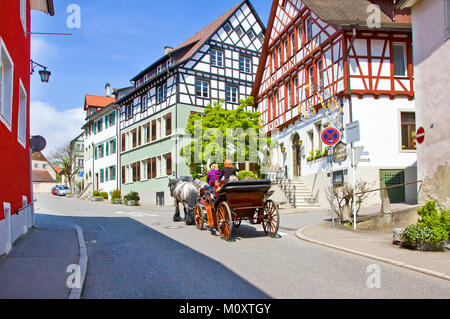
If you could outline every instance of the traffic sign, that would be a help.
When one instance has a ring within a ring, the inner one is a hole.
[[[337,128],[331,127],[327,127],[329,128],[324,129],[321,135],[321,139],[323,143],[329,146],[333,146],[337,144],[341,140],[341,136],[340,132]]]
[[[424,142],[425,138],[425,131],[423,127],[419,127],[418,131],[417,129],[416,139],[419,144],[422,144]]]
[[[360,126],[359,121],[355,121],[355,122],[350,123],[345,126],[346,134],[346,141],[348,144],[361,141],[360,140]]]

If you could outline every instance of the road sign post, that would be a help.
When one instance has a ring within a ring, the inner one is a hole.
[[[351,143],[351,163],[353,175],[352,173],[353,198],[353,216],[354,222],[353,220],[355,230],[357,229],[356,222],[357,222],[356,217],[356,167],[362,154],[363,150],[361,147],[356,150],[353,143],[360,141],[360,125],[358,120],[354,122],[350,123],[345,126],[347,143]]]

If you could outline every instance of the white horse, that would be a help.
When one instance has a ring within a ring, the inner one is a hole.
[[[176,209],[173,219],[174,222],[178,222],[184,220],[187,225],[193,225],[195,220],[194,219],[194,207],[196,206],[198,198],[201,185],[197,180],[193,182],[176,179],[174,180],[169,180],[169,186],[171,195],[174,199],[174,202]],[[183,204],[185,216],[184,219],[181,218],[180,213],[179,205],[181,203]]]

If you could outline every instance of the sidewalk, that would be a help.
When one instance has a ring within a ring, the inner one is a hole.
[[[66,272],[68,265],[78,265],[80,258],[80,249],[77,232],[75,225],[59,217],[36,214],[37,227],[33,228],[23,237],[17,241],[9,255],[0,257],[0,299],[67,299],[71,292],[66,283],[70,273]]]
[[[427,274],[444,279],[450,280],[450,251],[440,252],[427,252],[408,250],[392,244],[393,238],[392,230],[376,231],[363,231],[359,230],[355,231],[338,225],[333,229],[330,223],[323,223],[321,224],[299,230],[296,235],[300,239],[329,247],[335,249],[374,259],[412,270]]]

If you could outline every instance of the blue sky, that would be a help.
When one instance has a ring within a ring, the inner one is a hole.
[[[37,71],[31,80],[31,133],[43,135],[48,141],[48,151],[78,133],[83,121],[82,109],[85,94],[104,95],[105,82],[110,82],[113,88],[129,86],[131,78],[163,55],[163,49],[167,45],[175,47],[206,26],[239,2],[238,0],[192,0],[188,1],[176,0],[172,1],[140,0],[54,0],[55,16],[51,17],[38,12],[32,12],[31,32],[49,32],[72,33],[72,36],[60,36],[32,35],[32,48],[31,58],[41,64],[46,65],[52,73],[49,84],[41,83]],[[78,4],[81,10],[81,29],[69,29],[66,23],[70,13],[65,12],[70,4]],[[268,21],[271,5],[271,0],[253,0],[252,3],[264,24]]]

